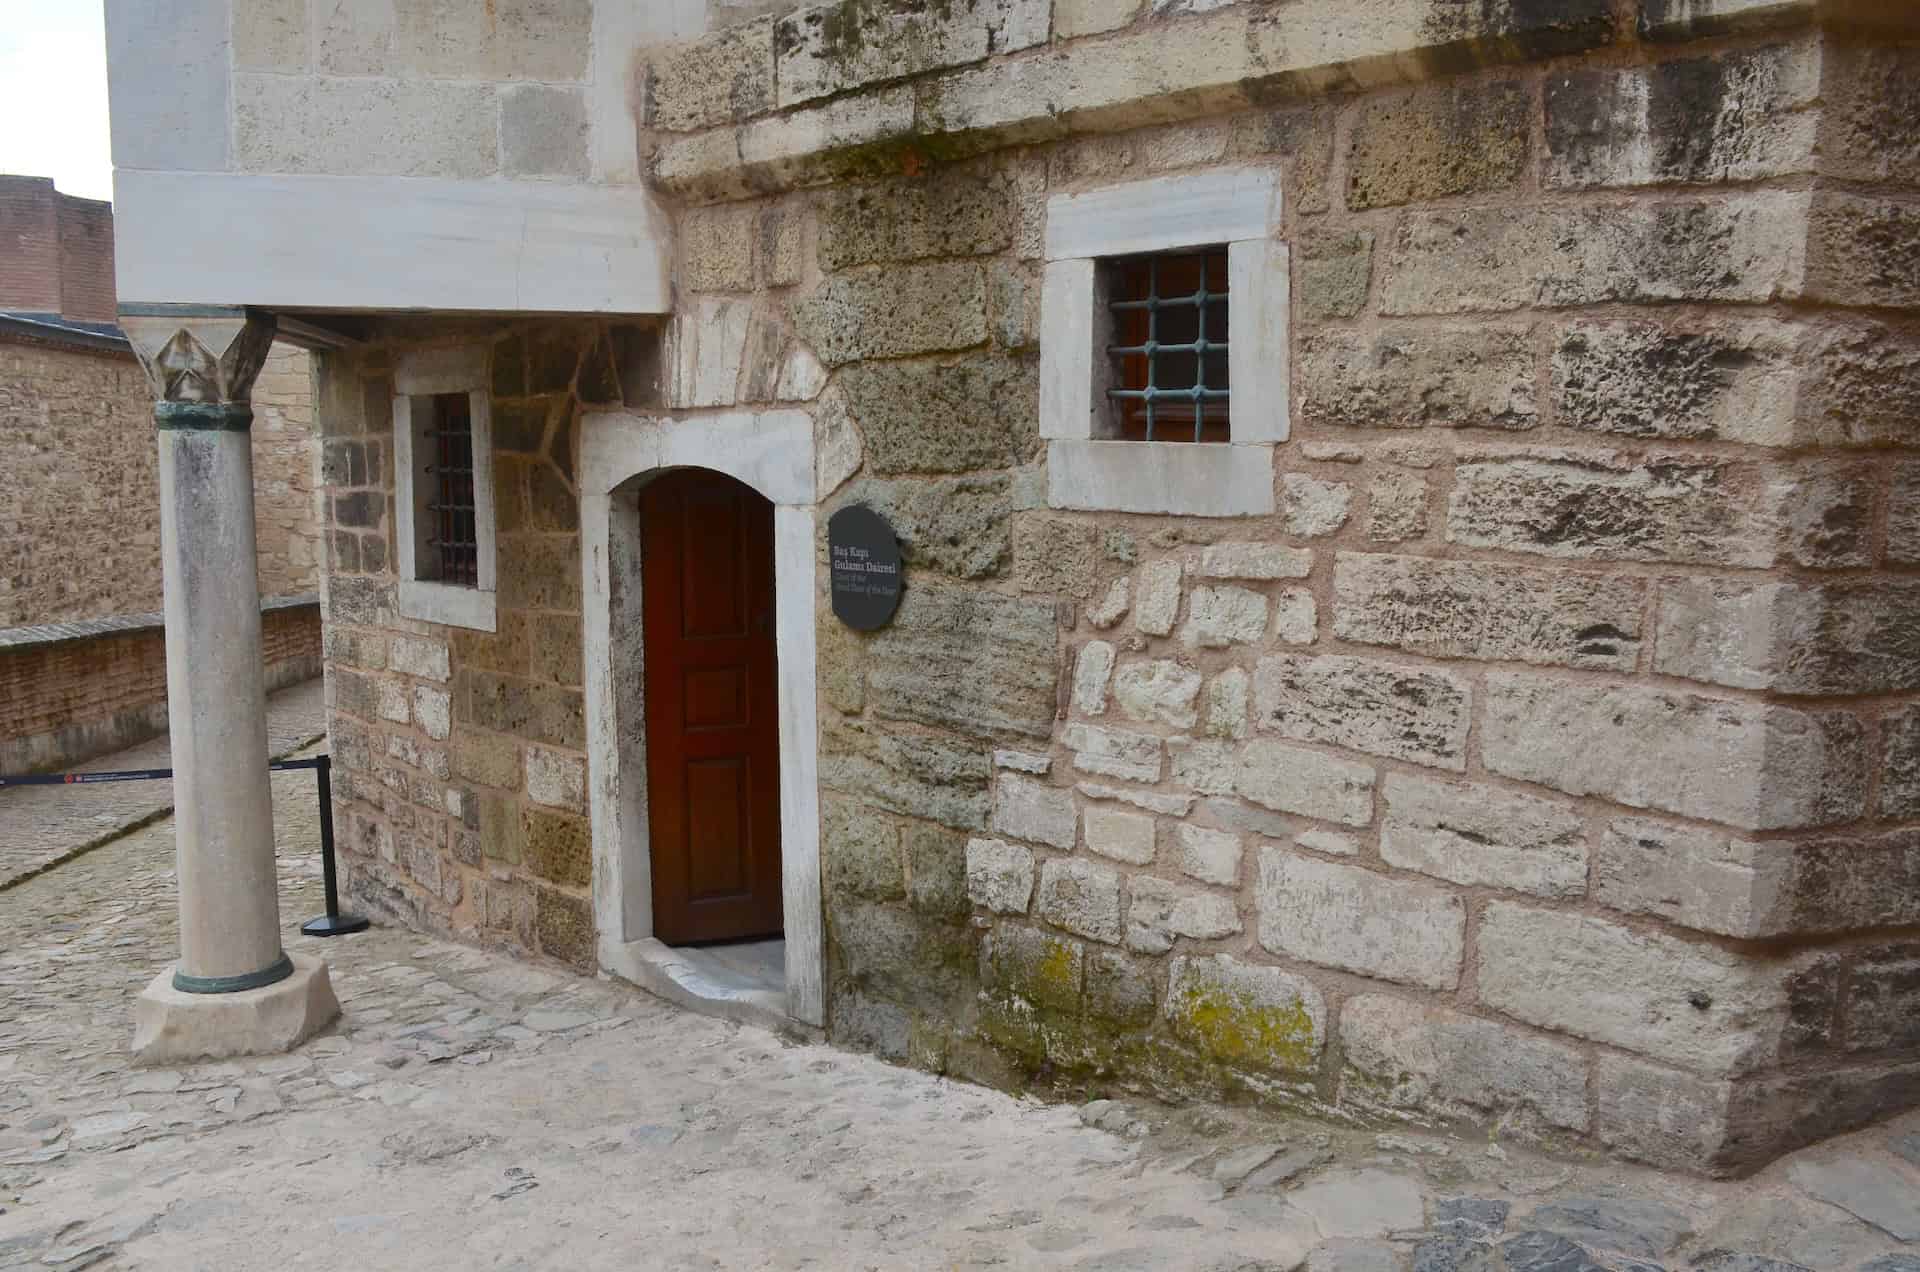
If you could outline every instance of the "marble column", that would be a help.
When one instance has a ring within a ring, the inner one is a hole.
[[[287,1050],[339,1013],[323,961],[288,955],[281,944],[267,740],[253,494],[250,392],[275,335],[274,318],[249,310],[125,305],[120,322],[155,390],[170,740],[174,772],[180,959],[144,990],[136,1007],[135,1053],[149,1063]]]

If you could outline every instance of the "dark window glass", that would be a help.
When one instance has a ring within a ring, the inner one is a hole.
[[[1109,390],[1119,437],[1131,440],[1229,442],[1228,319],[1227,249],[1207,249],[1114,260],[1107,264],[1114,343],[1107,348],[1114,365],[1113,386]]]
[[[468,394],[460,393],[435,395],[431,400],[431,420],[425,436],[431,497],[427,505],[427,562],[436,581],[463,586],[477,586],[477,516],[474,485],[473,434]]]

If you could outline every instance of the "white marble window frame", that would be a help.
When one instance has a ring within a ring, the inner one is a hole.
[[[476,345],[411,351],[397,360],[392,408],[396,502],[395,551],[398,575],[394,608],[403,616],[425,622],[491,632],[497,630],[497,557],[488,348]],[[421,480],[419,436],[429,419],[431,397],[451,393],[467,394],[473,441],[477,585],[463,586],[420,577],[419,537],[432,484]]]
[[[1284,204],[1277,175],[1270,168],[1239,167],[1136,181],[1048,199],[1041,323],[1041,434],[1048,446],[1048,503],[1059,509],[1213,516],[1260,516],[1274,511],[1273,451],[1290,432],[1290,258],[1287,244],[1277,239]],[[1116,257],[1221,245],[1227,248],[1229,279],[1229,443],[1179,443],[1114,440],[1103,435],[1105,362],[1099,261]]]

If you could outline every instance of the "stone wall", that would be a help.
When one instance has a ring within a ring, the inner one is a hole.
[[[479,332],[492,345],[501,506],[501,634],[480,639],[392,613],[390,351],[453,328],[392,329],[381,352],[329,358],[323,407],[331,523],[329,663],[351,886],[360,898],[422,924],[592,965],[571,424],[583,398],[684,416],[758,402],[811,403],[824,512],[860,500],[888,515],[906,547],[909,591],[891,627],[862,637],[819,613],[822,819],[832,1039],[977,1079],[1246,1098],[1369,1117],[1463,1118],[1553,1142],[1723,1173],[1920,1099],[1911,1009],[1920,920],[1909,900],[1920,854],[1920,581],[1920,367],[1911,96],[1920,50],[1851,43],[1807,5],[1381,5],[1336,34],[1289,7],[1061,4],[984,4],[940,18],[832,6],[746,22],[646,57],[645,138],[660,185],[678,195],[679,302],[649,377],[646,333],[551,326]],[[1045,199],[1142,175],[1230,165],[1279,171],[1292,264],[1292,437],[1275,450],[1275,515],[1229,521],[1048,511],[1036,384]]]
[[[12,478],[0,484],[0,629],[157,611],[161,604],[158,474],[150,389],[133,355],[74,348],[43,342],[0,338],[0,470]],[[318,590],[309,360],[303,349],[278,344],[256,389],[253,433],[261,593],[270,598]]]

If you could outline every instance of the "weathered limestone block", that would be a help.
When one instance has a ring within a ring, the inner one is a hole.
[[[1003,925],[993,928],[981,944],[981,980],[989,991],[1015,995],[1038,1008],[1071,1013],[1078,1009],[1085,972],[1085,948],[1081,943],[1035,929]]]
[[[905,7],[872,6],[841,1],[807,7],[780,19],[775,39],[778,55],[779,105],[783,108],[875,83],[982,60],[991,54],[1011,52],[1046,41],[1050,6],[1043,0],[984,0],[963,6]]]
[[[1495,1118],[1522,1109],[1549,1125],[1583,1132],[1588,1126],[1585,1058],[1575,1049],[1509,1025],[1374,993],[1350,997],[1341,1009],[1340,1038],[1350,1074],[1342,1081],[1341,1101],[1479,1118]]]
[[[999,778],[992,816],[992,829],[1001,833],[1071,851],[1077,841],[1078,813],[1070,791],[1003,772]]]
[[[1480,562],[1451,562],[1422,557],[1341,553],[1336,562],[1334,635],[1346,640],[1397,648],[1437,657],[1462,657],[1633,672],[1639,652],[1647,586],[1643,581],[1619,576],[1514,567]]]
[[[1176,938],[1185,937],[1202,940],[1217,939],[1242,931],[1241,923],[1232,899],[1218,894],[1183,888],[1150,876],[1136,875],[1129,881],[1130,899],[1127,915],[1126,947],[1138,953],[1161,954],[1171,949]]]
[[[1169,740],[1168,748],[1172,758],[1171,780],[1175,785],[1208,795],[1227,795],[1234,792],[1240,766],[1236,750],[1229,742],[1212,740],[1196,741],[1183,738]]]
[[[1854,474],[1784,474],[1768,483],[1728,462],[1699,456],[1658,457],[1636,462],[1608,452],[1538,452],[1468,454],[1458,465],[1448,507],[1447,537],[1454,543],[1572,559],[1611,559],[1765,567],[1786,558],[1817,565],[1864,564],[1864,490]]]
[[[476,179],[496,175],[499,165],[496,85],[420,79],[396,81],[237,73],[230,78],[234,167],[250,172]],[[368,137],[380,137],[381,145],[368,147]]]
[[[905,872],[897,824],[864,805],[837,799],[826,802],[823,810],[821,848],[827,888],[834,894],[883,901],[905,898]]]
[[[1920,816],[1920,704],[1891,709],[1880,722],[1882,757],[1879,790],[1879,812],[1883,817],[1906,818]]]
[[[1229,586],[1197,586],[1191,592],[1187,619],[1181,631],[1181,640],[1191,648],[1224,648],[1231,645],[1257,643],[1265,636],[1267,625],[1268,605],[1265,596],[1247,589]]]
[[[444,642],[396,636],[389,646],[389,668],[394,671],[442,683],[451,678],[449,647]]]
[[[1563,327],[1556,342],[1552,368],[1553,392],[1558,421],[1570,427],[1644,437],[1727,440],[1772,445],[1793,443],[1796,376],[1791,360],[1796,333],[1789,325],[1770,320],[1690,328],[1636,320],[1581,320]]]
[[[1256,727],[1297,740],[1321,742],[1383,756],[1458,770],[1465,767],[1465,748],[1471,710],[1471,689],[1465,680],[1437,671],[1340,655],[1277,655],[1260,659],[1253,676]]]
[[[720,30],[701,39],[656,50],[648,61],[646,121],[649,127],[668,132],[691,131],[725,125],[770,111],[775,106],[774,20],[767,18]]]
[[[1101,33],[1128,25],[1138,16],[1144,0],[1055,0],[1053,22],[1055,37],[1062,39]]]
[[[1329,319],[1355,317],[1365,306],[1371,281],[1374,235],[1367,231],[1315,231],[1302,236],[1295,249],[1298,314],[1309,324]]]
[[[820,268],[830,273],[863,264],[986,254],[1002,251],[1011,244],[1018,217],[1018,196],[1007,173],[970,165],[939,170],[920,178],[840,186],[825,192],[818,205]]]
[[[1787,1020],[1786,974],[1783,965],[1657,934],[1641,934],[1602,919],[1496,901],[1488,905],[1478,936],[1478,991],[1482,1002],[1515,1018],[1552,1030],[1602,1042],[1709,1075],[1728,1075],[1753,1071],[1774,1061]]]
[[[982,830],[988,821],[990,761],[977,745],[922,735],[889,733],[868,723],[826,718],[821,727],[820,781],[823,786],[865,796],[881,808],[938,822],[962,830]]]
[[[859,423],[870,468],[880,474],[959,472],[1015,467],[1033,460],[1038,455],[1036,368],[1032,359],[978,356],[949,365],[909,362],[865,363],[847,368],[839,377],[852,414]]]
[[[987,342],[985,275],[980,266],[965,262],[939,262],[900,266],[880,274],[856,274],[831,277],[813,294],[792,306],[793,325],[827,367],[837,367],[860,359],[899,357],[919,353],[958,351]]]
[[[1353,826],[1365,826],[1373,820],[1373,790],[1375,774],[1371,766],[1280,743],[1256,739],[1242,747],[1235,786],[1240,795],[1267,808]]]
[[[972,997],[977,987],[977,953],[968,930],[959,925],[931,921],[896,906],[857,901],[828,908],[829,932],[837,979],[843,977],[864,993],[908,1009],[933,1013],[954,1011],[956,1004]]]
[[[1207,546],[1201,551],[1198,572],[1204,578],[1262,581],[1306,578],[1311,570],[1313,555],[1311,551],[1276,544],[1252,542],[1227,542]]]
[[[567,964],[583,975],[591,975],[597,966],[597,938],[591,902],[587,897],[542,886],[535,889],[534,931],[541,953]]]
[[[1297,645],[1311,644],[1315,639],[1317,628],[1317,603],[1312,593],[1304,589],[1285,589],[1275,594],[1273,632],[1274,637],[1284,644]]]
[[[1050,605],[987,591],[922,585],[908,590],[892,623],[868,641],[867,704],[880,717],[946,726],[964,733],[983,735],[1015,733],[1044,738],[1051,733],[1055,710],[1056,659],[1054,614]]]
[[[583,757],[566,754],[531,745],[526,752],[526,788],[529,798],[537,803],[581,814],[587,811],[585,792],[586,782],[586,762]]]
[[[1108,703],[1108,687],[1114,664],[1115,654],[1113,645],[1103,641],[1091,641],[1081,648],[1074,664],[1072,699],[1073,710],[1078,714],[1097,716],[1105,713]]]
[[[1240,837],[1233,833],[1182,823],[1177,829],[1178,865],[1183,872],[1203,882],[1230,887],[1237,887],[1243,847]]]
[[[1293,842],[1297,846],[1317,852],[1338,856],[1358,856],[1360,845],[1355,836],[1324,830],[1310,830],[1295,837]]]
[[[1181,597],[1182,564],[1176,559],[1165,559],[1146,564],[1140,571],[1134,613],[1134,626],[1143,633],[1154,636],[1166,636],[1171,632],[1178,613]]]
[[[1000,575],[1011,554],[1011,517],[1013,506],[1010,480],[1000,473],[924,479],[862,480],[846,489],[834,506],[861,501],[888,520],[899,539],[906,565],[933,569],[966,580]]]
[[[1279,508],[1286,534],[1301,538],[1316,538],[1334,533],[1347,522],[1353,490],[1347,483],[1323,481],[1305,474],[1288,472],[1282,475]]]
[[[1500,887],[1547,897],[1578,897],[1586,891],[1588,854],[1583,817],[1565,804],[1475,783],[1448,782],[1391,773],[1384,780],[1385,813],[1381,833],[1381,857],[1390,864],[1465,885]]]
[[[1450,890],[1275,848],[1261,851],[1257,895],[1259,944],[1277,954],[1394,981],[1447,991],[1458,984],[1464,951],[1465,907]]]
[[[966,875],[968,896],[976,906],[998,913],[1026,913],[1034,886],[1034,859],[1031,848],[999,840],[975,838],[968,841],[966,849]]]
[[[500,148],[503,175],[510,177],[563,178],[584,182],[591,172],[588,151],[589,126],[584,93],[576,88],[535,84],[515,84],[501,89]]]
[[[1482,312],[1616,302],[1704,301],[1762,302],[1799,294],[1808,256],[1803,228],[1809,195],[1766,191],[1704,201],[1452,210],[1408,215],[1392,240],[1381,293],[1381,309],[1389,315]]]
[[[1245,669],[1236,667],[1220,672],[1208,684],[1201,730],[1205,736],[1237,740],[1244,739],[1248,734],[1249,678]]]
[[[1530,674],[1491,673],[1487,679],[1487,700],[1481,735],[1482,758],[1490,771],[1576,794],[1594,794],[1635,807],[1658,809],[1751,830],[1827,824],[1857,818],[1864,810],[1865,760],[1863,730],[1856,717],[1603,683],[1559,681]]]
[[[1086,846],[1091,851],[1110,858],[1135,865],[1150,864],[1155,856],[1156,840],[1155,822],[1151,816],[1096,806],[1085,810],[1083,821]]]
[[[1325,1041],[1325,1002],[1310,982],[1276,968],[1245,963],[1225,955],[1174,959],[1163,1013],[1173,1033],[1212,1059],[1235,1068],[1310,1074],[1315,1070]]]
[[[1810,43],[1741,51],[1725,56],[1682,59],[1645,66],[1580,70],[1548,77],[1546,184],[1564,188],[1758,180],[1812,169],[1821,85],[1819,48]]]
[[[1276,838],[1283,838],[1294,834],[1298,828],[1293,818],[1261,808],[1256,808],[1232,799],[1217,798],[1202,801],[1200,806],[1212,819],[1235,831],[1249,832]]]
[[[1348,157],[1347,207],[1357,210],[1424,202],[1450,196],[1503,189],[1514,185],[1527,166],[1530,104],[1526,87],[1517,81],[1489,82],[1474,80],[1458,86],[1445,84],[1367,98],[1355,122]]]
[[[1920,834],[1910,831],[1819,840],[1753,842],[1718,831],[1633,818],[1611,821],[1595,852],[1594,895],[1601,903],[1624,912],[1655,915],[1686,927],[1743,939],[1758,939],[1908,924],[1920,919]]]
[[[1196,705],[1202,682],[1201,673],[1170,660],[1152,660],[1122,664],[1113,678],[1113,697],[1121,712],[1135,721],[1164,724],[1181,729],[1193,728],[1198,718]]]
[[[1302,338],[1300,352],[1301,417],[1314,427],[1404,429],[1429,427],[1528,430],[1540,423],[1534,387],[1536,362],[1531,329],[1498,327],[1451,328],[1397,327],[1384,332],[1323,330]]]
[[[966,838],[944,829],[913,822],[903,830],[902,839],[908,866],[908,901],[913,909],[926,914],[949,918],[964,918],[971,908],[967,877]]]
[[[1122,936],[1121,911],[1121,875],[1111,868],[1072,858],[1054,858],[1042,864],[1036,914],[1048,923],[1078,935],[1108,944],[1119,944]]]
[[[1125,1030],[1139,1030],[1150,1026],[1159,1010],[1159,993],[1153,963],[1131,957],[1116,950],[1096,949],[1088,956],[1086,970],[1085,1008],[1091,1016]]]
[[[1162,765],[1162,746],[1160,738],[1123,730],[1076,724],[1069,724],[1061,733],[1061,742],[1073,752],[1073,766],[1081,771],[1145,782],[1159,781]]]
[[[1090,597],[1095,587],[1099,561],[1096,526],[1079,518],[1029,512],[1017,520],[1014,527],[1015,578],[1022,591],[1053,596]]]
[[[1803,368],[1799,380],[1796,440],[1804,444],[1859,446],[1912,445],[1920,435],[1920,343],[1909,330],[1875,323],[1853,323],[1845,326],[1817,327],[1801,332],[1798,352]]]
[[[1887,528],[1887,557],[1892,562],[1906,564],[1920,564],[1920,463],[1894,464],[1888,503]]]
[[[1805,292],[1808,298],[1846,305],[1910,309],[1920,307],[1920,212],[1905,202],[1824,190],[1814,194],[1807,232]]]
[[[1388,471],[1377,474],[1369,484],[1367,531],[1368,537],[1376,542],[1393,543],[1423,536],[1428,528],[1428,488],[1426,479],[1418,473]]]
[[[1909,122],[1920,115],[1920,49],[1912,43],[1832,42],[1820,50],[1826,67],[1821,116],[1820,171],[1831,177],[1878,183],[1920,184],[1920,148]]]
[[[1718,684],[1790,694],[1827,695],[1900,692],[1920,688],[1920,583],[1890,578],[1855,583],[1822,585],[1687,578],[1663,583],[1653,668],[1658,672]]]
[[[1131,579],[1124,576],[1113,581],[1099,599],[1088,606],[1086,612],[1087,622],[1097,630],[1106,630],[1112,628],[1128,613],[1131,606]]]
[[[1920,1042],[1920,947],[1910,943],[1872,948],[1848,968],[1848,1007],[1844,1046],[1847,1051],[1876,1051],[1894,1048],[1910,1049]]]

